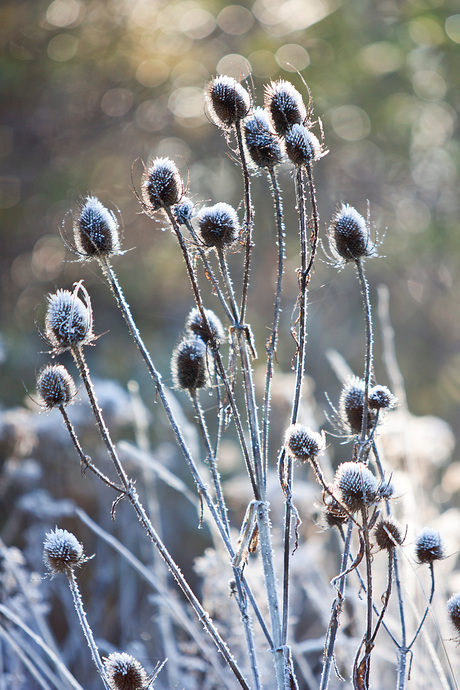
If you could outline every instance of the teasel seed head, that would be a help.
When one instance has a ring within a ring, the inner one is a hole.
[[[415,547],[416,557],[419,563],[424,564],[430,564],[437,560],[442,560],[444,556],[444,548],[442,540],[438,531],[434,529],[425,527],[415,541]]]
[[[293,458],[302,462],[306,462],[317,457],[325,448],[325,439],[324,435],[313,431],[303,424],[296,423],[291,425],[286,431],[284,444],[287,452]]]
[[[346,523],[348,519],[348,515],[343,510],[334,496],[323,490],[323,502],[324,504],[323,515],[325,526],[331,528],[335,526],[338,527]],[[334,490],[332,486],[330,490]]]
[[[182,225],[191,220],[194,214],[194,205],[192,201],[187,197],[183,197],[179,203],[174,206],[173,211],[175,217],[178,223]]]
[[[450,621],[453,626],[458,634],[460,634],[460,591],[451,596],[447,603],[447,609]]]
[[[243,121],[244,141],[251,161],[256,169],[261,168],[272,168],[282,162],[283,158],[283,145],[279,137],[273,133],[267,113],[262,107],[257,107],[250,116]]]
[[[143,205],[148,213],[152,213],[163,208],[169,208],[177,204],[181,201],[183,194],[183,183],[179,172],[174,162],[168,158],[155,158],[149,165],[143,174],[141,194]]]
[[[277,134],[281,136],[285,136],[291,127],[296,124],[303,124],[307,117],[307,111],[301,95],[290,82],[283,80],[272,82],[265,87],[265,95],[264,106],[271,120],[274,129]]]
[[[143,666],[131,655],[125,652],[121,653],[116,652],[110,654],[104,661],[104,666],[111,690],[147,690],[150,685],[150,680]]]
[[[72,402],[76,394],[76,388],[73,379],[67,370],[63,365],[47,364],[39,373],[37,380],[37,391],[45,408],[50,410],[55,407],[65,406]]]
[[[364,380],[354,377],[345,384],[342,390],[339,403],[339,410],[341,419],[352,434],[357,434],[361,433],[363,415],[364,397]],[[368,429],[372,428],[373,423],[375,419],[375,412],[369,409],[367,423]]]
[[[377,480],[367,466],[360,462],[345,462],[338,466],[335,476],[335,484],[338,488],[340,492],[341,502],[353,513],[361,509],[371,505],[377,501],[379,497]]]
[[[55,293],[48,295],[48,306],[45,319],[45,337],[57,352],[68,348],[90,343],[94,339],[92,310],[89,295],[81,283],[76,284],[74,291],[60,289]],[[78,295],[79,291],[84,296],[84,302]]]
[[[329,241],[332,251],[340,261],[346,262],[372,256],[376,254],[376,248],[370,237],[366,220],[355,208],[348,204],[342,204],[342,206],[333,216],[328,232]]]
[[[199,233],[204,244],[208,247],[213,247],[220,251],[235,242],[239,236],[239,223],[237,214],[234,208],[225,202],[220,202],[210,207],[203,207],[198,214]]]
[[[173,352],[171,363],[171,367],[173,379],[176,388],[191,392],[203,387],[208,383],[209,377],[208,369],[211,364],[211,358],[207,356],[206,346],[202,339],[196,336],[192,336],[183,339],[177,346]]]
[[[386,386],[380,385],[375,385],[370,388],[368,398],[369,407],[374,410],[386,410],[393,409],[397,404],[397,399]]]
[[[88,196],[82,203],[78,217],[74,219],[74,239],[77,252],[83,257],[88,259],[95,258],[102,256],[109,256],[118,253],[120,249],[119,226],[114,213],[110,211],[94,196]]]
[[[222,129],[229,129],[237,122],[243,119],[248,113],[251,107],[251,98],[247,90],[233,78],[225,75],[221,75],[216,77],[206,86],[205,95],[206,102],[213,122]]]
[[[303,124],[295,124],[285,133],[285,143],[287,156],[295,166],[299,167],[304,166],[317,160],[323,156],[321,145],[316,136]]]
[[[68,575],[76,567],[80,567],[87,559],[84,554],[83,546],[72,533],[56,527],[55,530],[46,534],[43,547],[43,559],[49,573],[53,577],[61,573]]]
[[[400,524],[392,517],[388,517],[379,520],[375,527],[374,532],[375,539],[378,546],[381,550],[387,550],[389,551],[402,543],[404,538]]]
[[[221,321],[213,311],[209,309],[204,310],[209,327],[211,332],[209,332],[205,324],[199,309],[195,307],[191,311],[188,316],[186,322],[186,329],[192,334],[200,338],[206,345],[212,338],[219,343],[225,339],[225,332]]]

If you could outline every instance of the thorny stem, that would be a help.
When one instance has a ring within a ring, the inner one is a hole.
[[[226,644],[219,634],[212,621],[191,589],[180,569],[172,558],[169,552],[156,532],[141,503],[133,485],[129,480],[121,464],[116,450],[104,420],[97,400],[84,356],[81,347],[73,347],[72,352],[88,395],[93,413],[103,440],[116,469],[118,475],[125,489],[125,495],[131,503],[141,523],[144,527],[150,539],[155,545],[176,581],[202,623],[213,640],[242,687],[249,690],[248,686]],[[215,522],[223,528],[213,505],[215,514]],[[203,487],[202,495],[207,495]]]
[[[68,578],[69,586],[71,591],[75,609],[86,640],[90,649],[92,658],[105,687],[109,690],[109,684],[105,670],[101,660],[99,652],[90,626],[87,621],[86,614],[84,610],[81,596],[74,571],[72,568],[66,573]]]
[[[366,567],[366,628],[362,642],[357,651],[353,668],[353,683],[355,690],[367,690],[369,687],[370,665],[371,655],[373,644],[372,626],[373,620],[373,591],[372,568],[372,561],[371,548],[369,536],[369,524],[368,507],[363,507],[361,511],[362,523],[361,533],[363,537]],[[359,659],[362,647],[364,647],[364,655],[362,661],[358,664]]]
[[[369,292],[369,284],[365,274],[363,261],[358,258],[355,262],[363,300],[363,306],[365,317],[365,330],[366,346],[365,359],[364,382],[363,410],[362,415],[362,423],[358,454],[358,461],[365,461],[365,453],[367,444],[368,424],[368,400],[370,379],[373,363],[373,342],[372,315]]]
[[[244,236],[246,250],[245,255],[241,304],[239,320],[241,324],[245,322],[248,293],[251,255],[253,246],[252,237],[254,215],[251,196],[251,180],[248,168],[242,137],[241,121],[235,122],[235,129],[239,155],[243,172],[244,190],[244,206],[245,210],[244,231]]]

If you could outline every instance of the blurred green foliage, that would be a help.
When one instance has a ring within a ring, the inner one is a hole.
[[[443,415],[460,432],[460,322],[459,315],[460,243],[458,228],[459,153],[457,112],[460,76],[460,12],[456,0],[417,0],[373,2],[362,0],[260,0],[230,4],[212,0],[52,0],[4,0],[0,8],[2,118],[0,125],[1,186],[0,191],[1,221],[2,399],[7,405],[23,399],[22,379],[33,387],[33,372],[41,362],[36,353],[45,348],[36,333],[35,322],[41,323],[45,294],[56,286],[67,287],[82,275],[94,301],[97,333],[112,332],[97,342],[99,374],[126,380],[137,375],[138,359],[116,351],[114,338],[126,338],[118,315],[105,307],[111,299],[94,268],[73,263],[58,234],[62,224],[69,233],[72,221],[68,213],[89,191],[123,215],[125,248],[134,248],[116,262],[119,274],[140,325],[165,373],[169,371],[168,359],[192,300],[173,238],[141,213],[132,189],[138,186],[143,162],[153,155],[170,155],[180,167],[194,201],[241,203],[241,183],[238,169],[225,154],[226,143],[206,117],[202,92],[204,83],[218,71],[247,79],[257,102],[263,101],[263,83],[272,78],[288,78],[305,94],[304,78],[312,94],[315,118],[321,118],[329,155],[316,166],[316,179],[323,226],[340,200],[353,204],[364,214],[369,200],[370,215],[384,241],[380,251],[386,258],[368,265],[374,302],[377,282],[389,284],[398,355],[413,411]],[[318,379],[319,393],[335,384],[322,352],[329,347],[338,348],[356,371],[361,372],[363,352],[360,301],[352,271],[338,276],[326,263],[317,270],[311,294],[308,365]],[[271,211],[264,179],[253,182],[258,250],[253,271],[250,315],[270,313],[272,296],[266,288],[267,272],[256,270],[274,263]],[[296,291],[296,223],[291,190],[286,195],[289,240],[285,316],[287,325]],[[280,366],[288,369],[292,351],[279,353]],[[269,317],[258,324],[258,335],[263,339]],[[282,186],[291,187],[289,172],[285,172]]]

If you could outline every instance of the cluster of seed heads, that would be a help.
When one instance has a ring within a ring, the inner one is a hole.
[[[342,390],[339,405],[340,418],[346,429],[352,434],[360,434],[362,427],[364,403],[365,384],[363,380],[356,377],[346,383]],[[377,411],[391,409],[395,407],[397,400],[386,386],[376,385],[369,388],[368,395],[367,428],[371,430],[374,425]]]

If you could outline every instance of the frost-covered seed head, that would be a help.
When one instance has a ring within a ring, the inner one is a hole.
[[[46,365],[40,372],[37,379],[37,391],[44,405],[48,410],[57,407],[64,406],[71,403],[76,394],[76,388],[73,379],[65,367],[61,365]]]
[[[444,555],[444,549],[442,540],[438,531],[428,527],[423,529],[419,536],[416,538],[415,547],[416,557],[419,563],[424,564],[424,563],[429,564],[437,560],[443,559]]]
[[[206,86],[205,97],[211,117],[215,124],[224,129],[228,129],[247,115],[251,106],[251,99],[249,94],[245,88],[232,77],[222,75],[216,77]]]
[[[370,470],[362,462],[347,462],[339,465],[336,472],[335,479],[335,483],[340,491],[342,503],[353,513],[376,502],[378,498],[378,484],[377,480]]]
[[[375,254],[375,246],[370,238],[366,221],[363,216],[358,213],[356,209],[348,204],[343,204],[341,208],[335,213],[331,221],[328,233],[330,244],[333,252],[342,260],[349,261],[371,256]]]
[[[302,462],[316,458],[320,453],[324,451],[325,445],[324,435],[313,431],[309,428],[302,424],[296,423],[287,428],[285,435],[285,448],[290,456]]]
[[[49,342],[57,349],[65,349],[69,347],[81,345],[90,342],[94,337],[92,326],[93,322],[91,305],[88,294],[80,283],[73,292],[60,289],[55,293],[48,296],[48,307],[45,319],[45,335]],[[86,301],[86,304],[77,295],[78,291],[82,291]]]
[[[277,135],[272,132],[268,116],[266,112],[263,108],[258,107],[254,109],[253,114],[246,118],[243,123],[244,139],[249,155],[251,161],[256,168],[270,168],[282,162],[283,156],[283,147],[280,140]]]
[[[450,621],[457,633],[460,633],[460,591],[451,596],[447,603],[447,609]]]
[[[91,258],[101,256],[109,256],[118,252],[120,248],[119,233],[119,227],[114,213],[110,211],[94,196],[87,196],[81,207],[79,215],[74,221],[74,238],[77,251],[83,256],[87,258]]]
[[[322,155],[320,143],[315,135],[307,127],[302,124],[295,124],[285,133],[285,143],[287,156],[295,166],[300,167],[319,159]]]
[[[225,202],[220,202],[210,207],[203,207],[198,215],[198,220],[200,235],[203,242],[207,247],[213,247],[220,250],[236,241],[239,236],[239,223],[237,214],[234,208]]]
[[[45,537],[43,549],[43,560],[49,572],[52,576],[62,573],[68,575],[73,568],[81,566],[87,559],[84,555],[84,550],[82,545],[73,534],[63,529],[59,529],[56,527],[54,531],[47,533]]]
[[[198,308],[193,308],[189,314],[186,321],[186,328],[188,331],[202,339],[204,343],[208,343],[212,338],[218,342],[225,340],[225,334],[224,329],[220,320],[212,310],[208,309],[204,310],[211,334],[205,324],[201,314]]]
[[[194,214],[194,206],[192,201],[187,197],[183,197],[179,203],[174,206],[173,211],[175,217],[177,221],[181,226],[191,219]]]
[[[145,171],[143,176],[141,193],[143,203],[148,212],[155,212],[162,208],[169,208],[177,204],[181,201],[183,193],[183,183],[179,172],[174,162],[168,158],[157,158],[153,160]]]
[[[307,116],[305,105],[300,94],[291,83],[284,80],[272,82],[265,87],[265,95],[264,106],[269,115],[275,131],[279,136],[284,136],[293,125],[298,124],[303,124]]]
[[[131,655],[125,652],[121,653],[116,652],[110,654],[104,661],[104,665],[111,690],[147,690],[150,684],[148,676],[145,670],[139,662]]]
[[[361,433],[363,415],[364,395],[365,386],[364,381],[356,377],[354,377],[343,387],[339,403],[339,407],[341,418],[352,434],[357,434]],[[372,427],[375,417],[375,413],[369,409],[367,422],[368,428]]]
[[[368,398],[369,407],[374,410],[393,409],[397,403],[397,399],[386,386],[376,385],[370,388]]]
[[[186,390],[190,392],[203,387],[208,383],[208,369],[210,365],[210,359],[206,355],[206,346],[202,339],[195,336],[191,336],[182,340],[175,349],[172,356],[171,365],[173,380],[176,388]]]
[[[382,550],[387,550],[389,551],[397,545],[402,543],[403,539],[403,533],[400,525],[393,517],[389,517],[380,520],[375,527],[374,534],[377,545]]]

